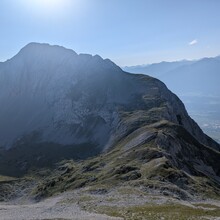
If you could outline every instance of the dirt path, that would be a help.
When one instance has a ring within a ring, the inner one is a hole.
[[[43,201],[38,203],[31,204],[25,205],[15,204],[15,205],[4,203],[0,203],[0,220],[40,220],[59,219],[84,220],[118,220],[121,218],[114,218],[103,215],[92,213],[87,212],[82,210],[77,204],[78,203],[72,203],[68,204],[63,202],[63,196],[58,196]]]
[[[113,218],[99,213],[105,213],[110,215],[115,214],[118,216],[122,216],[126,219],[176,219],[177,213],[180,213],[184,219],[196,219],[219,220],[220,206],[219,201],[211,200],[183,201],[171,197],[145,193],[137,188],[123,186],[118,188],[107,191],[97,190],[93,190],[93,188],[84,188],[76,190],[63,192],[57,196],[51,197],[38,203],[34,203],[30,201],[30,197],[24,196],[9,201],[11,202],[0,203],[0,220],[65,220],[69,219],[74,220],[122,220],[122,218]],[[141,206],[141,210],[137,208]]]

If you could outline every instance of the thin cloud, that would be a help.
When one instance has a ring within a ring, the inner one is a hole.
[[[190,42],[189,43],[190,46],[192,46],[198,43],[199,42],[195,39]]]

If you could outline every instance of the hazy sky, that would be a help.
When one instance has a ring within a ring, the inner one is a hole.
[[[194,59],[206,56],[214,56],[220,54],[220,0],[0,0],[0,61],[3,61],[13,56],[24,46],[30,42],[42,42],[60,45],[73,49],[78,53],[83,53],[98,54],[105,58],[110,58],[120,66],[157,62],[164,60]]]

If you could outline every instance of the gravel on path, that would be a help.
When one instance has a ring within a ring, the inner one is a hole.
[[[68,220],[66,219],[77,220],[121,220],[121,218],[115,218],[104,215],[94,213],[90,213],[85,211],[81,209],[77,203],[67,203],[63,202],[64,197],[63,196],[58,196],[47,199],[38,203],[32,203],[23,205],[19,204],[14,204],[0,203],[0,220],[36,220],[63,219]]]

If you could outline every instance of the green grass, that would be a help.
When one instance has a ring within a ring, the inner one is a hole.
[[[37,175],[40,182],[37,188],[33,190],[33,194],[40,198],[46,197],[69,190],[86,187],[91,187],[96,191],[103,191],[102,188],[106,189],[106,191],[119,186],[141,186],[150,192],[154,190],[160,194],[181,199],[188,199],[195,196],[204,195],[204,198],[219,198],[220,194],[220,187],[212,179],[205,176],[196,171],[192,163],[187,162],[190,156],[193,162],[197,155],[201,158],[204,154],[208,154],[207,158],[214,158],[214,162],[219,158],[219,154],[207,148],[200,145],[196,142],[194,143],[190,136],[181,126],[177,126],[164,120],[149,126],[145,126],[134,131],[120,141],[109,151],[102,154],[86,160],[66,160],[57,164],[55,169],[44,168],[45,170],[41,170]],[[130,142],[146,132],[153,133],[153,138],[133,148],[126,147]],[[141,116],[141,111],[136,115],[132,112],[126,112],[124,119],[132,122],[134,116],[136,122],[136,117],[144,118],[145,114]],[[180,149],[174,150],[176,142],[172,140],[182,131],[181,138],[177,143]],[[183,164],[190,170],[195,173],[188,174],[176,165]],[[158,146],[161,142],[166,144]],[[201,148],[204,152],[201,155]],[[189,137],[190,141],[186,141]]]
[[[84,161],[64,161],[58,164],[56,169],[47,177],[45,177],[33,192],[37,197],[42,198],[57,194],[57,193],[84,187],[92,187],[94,191],[104,188],[106,191],[121,185],[139,186],[141,185],[151,191],[155,190],[167,195],[177,197],[181,199],[187,199],[191,196],[204,195],[204,198],[219,198],[219,190],[213,182],[204,177],[191,176],[173,166],[165,155],[164,150],[155,147],[154,140],[151,141],[139,147],[123,151],[123,145],[119,145],[110,151],[96,157],[88,159]],[[44,172],[41,172],[41,176],[45,176]]]
[[[220,208],[216,207],[212,210],[208,210],[198,207],[192,207],[184,205],[176,204],[172,204],[158,205],[152,204],[154,205],[148,205],[133,207],[124,208],[120,207],[112,207],[104,206],[98,207],[97,211],[103,214],[106,214],[110,216],[117,217],[121,217],[127,220],[139,220],[143,219],[152,220],[192,220],[201,219],[199,220],[210,218],[219,217],[220,215]]]
[[[17,180],[17,178],[6,176],[4,176],[0,175],[0,184],[2,182],[6,182],[13,181]]]

